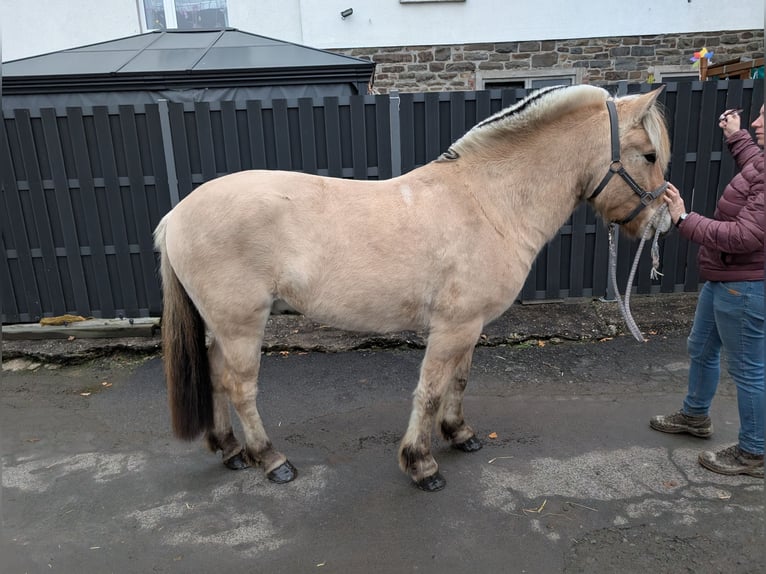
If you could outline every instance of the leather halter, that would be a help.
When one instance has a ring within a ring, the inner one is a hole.
[[[607,172],[588,200],[592,200],[601,193],[611,179],[615,174],[619,175],[640,198],[640,202],[627,218],[614,222],[621,225],[631,221],[647,206],[660,196],[668,188],[668,182],[666,181],[652,192],[647,192],[627,173],[620,159],[619,127],[616,108],[613,100],[606,100],[610,121],[611,143],[612,160]]]

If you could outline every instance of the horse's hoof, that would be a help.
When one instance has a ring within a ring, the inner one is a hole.
[[[415,483],[419,489],[429,492],[434,492],[438,491],[442,489],[446,486],[446,480],[438,472]]]
[[[474,452],[480,450],[483,446],[480,440],[475,437],[475,435],[460,443],[453,444],[453,448],[455,448],[464,452]]]
[[[232,470],[241,470],[249,467],[250,465],[245,458],[243,452],[239,452],[228,459],[224,461],[224,465],[228,468]]]
[[[267,478],[272,482],[279,484],[290,482],[296,478],[297,474],[297,470],[289,461],[285,461],[284,463],[267,474]]]

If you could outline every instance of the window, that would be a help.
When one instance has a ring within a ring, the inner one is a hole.
[[[582,83],[583,69],[573,69],[552,70],[554,69],[536,70],[494,71],[476,71],[476,89],[511,88],[538,89],[544,87],[556,85],[572,85]]]
[[[649,70],[653,78],[653,82],[660,83],[684,81],[694,81],[699,80],[699,71],[696,69],[692,69],[690,65],[682,65],[680,66],[657,66]]]
[[[143,0],[145,21],[147,30],[158,29],[211,29],[222,28],[228,26],[227,0]]]

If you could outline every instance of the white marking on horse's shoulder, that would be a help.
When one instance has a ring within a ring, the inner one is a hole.
[[[402,198],[404,202],[408,206],[412,204],[412,191],[410,187],[406,184],[402,184],[399,188]]]

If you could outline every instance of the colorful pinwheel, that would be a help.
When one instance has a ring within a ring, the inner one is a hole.
[[[699,68],[699,63],[702,58],[706,58],[709,64],[712,60],[713,53],[715,52],[709,51],[704,47],[699,51],[695,52],[693,56],[690,59],[693,68]]]

